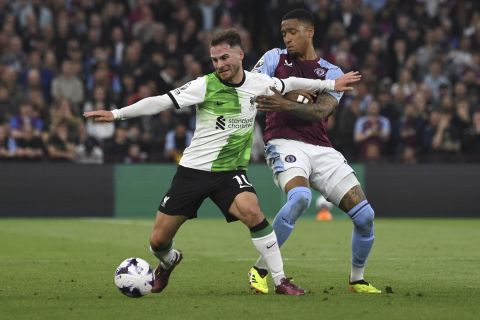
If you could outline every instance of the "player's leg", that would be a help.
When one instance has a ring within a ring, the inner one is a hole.
[[[315,169],[310,179],[311,186],[322,193],[328,200],[337,206],[349,215],[354,225],[352,239],[352,263],[350,279],[351,284],[350,288],[357,292],[380,292],[363,279],[365,265],[374,241],[374,229],[373,225],[374,215],[374,211],[366,199],[359,182],[354,173],[354,171],[349,165],[341,153],[332,148],[318,146],[312,153],[316,155],[313,159],[313,165]]]
[[[241,221],[249,228],[251,235],[253,244],[262,257],[271,273],[275,286],[275,292],[279,294],[296,295],[304,295],[306,291],[298,287],[292,283],[285,276],[282,259],[277,238],[275,232],[266,219],[258,204],[258,199],[255,193],[249,192],[242,192],[236,196],[229,210],[230,213]]]
[[[187,217],[178,215],[174,216],[168,215],[158,211],[156,217],[150,240],[150,251],[161,261],[155,270],[155,280],[152,288],[152,292],[157,293],[161,292],[168,284],[168,281],[171,273],[174,269],[182,260],[182,253],[173,247],[173,238],[180,227],[187,219]]]
[[[310,205],[312,195],[309,186],[310,162],[304,151],[299,147],[307,144],[294,142],[282,139],[277,139],[269,142],[266,148],[266,157],[275,177],[275,180],[278,185],[287,195],[287,201],[282,207],[276,215],[273,222],[273,228],[277,236],[278,242],[281,247],[293,231],[295,223],[300,216],[307,210]],[[258,282],[263,282],[266,275],[268,273],[265,261],[260,256],[253,268],[249,271],[249,277],[258,278]]]
[[[188,219],[196,218],[198,209],[201,204],[207,195],[205,184],[204,173],[196,170],[186,168],[179,166],[170,187],[159,206],[150,240],[150,250],[160,261],[158,266],[155,271],[155,280],[152,292],[160,292],[167,286],[170,275],[173,270],[180,262],[183,256],[181,252],[173,247],[173,240],[176,233],[183,223]]]
[[[379,293],[382,292],[364,280],[364,273],[367,260],[374,242],[374,220],[375,214],[373,209],[366,198],[359,183],[349,189],[347,193],[343,196],[338,205],[340,209],[347,213],[351,219],[354,225],[352,235],[351,247],[352,251],[352,262],[350,278],[350,289],[354,292]],[[343,180],[345,184],[353,184],[356,179],[352,173]],[[350,180],[351,182],[345,181]]]

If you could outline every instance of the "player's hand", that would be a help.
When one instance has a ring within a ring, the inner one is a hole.
[[[346,91],[351,91],[355,89],[349,85],[356,82],[357,82],[361,80],[361,76],[358,71],[352,72],[354,71],[351,71],[341,76],[335,80],[335,85],[334,87],[335,91],[339,92]]]
[[[307,90],[301,89],[298,90],[293,90],[285,94],[284,97],[289,100],[294,102],[303,103],[308,103],[316,100],[316,94]]]
[[[112,112],[104,110],[96,110],[98,111],[94,111],[84,112],[83,116],[86,118],[90,118],[94,120],[96,122],[112,122],[114,121],[114,117]]]
[[[293,102],[285,98],[278,90],[273,87],[269,88],[275,93],[269,96],[265,95],[258,96],[256,99],[257,105],[257,110],[267,112],[276,112],[289,111],[290,107]]]

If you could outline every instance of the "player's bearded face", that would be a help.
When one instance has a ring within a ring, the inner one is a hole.
[[[288,19],[281,22],[281,31],[284,43],[286,47],[289,54],[293,56],[302,56],[305,52],[309,44],[309,40],[313,35],[313,29],[307,26],[300,21],[296,19]]]
[[[221,44],[211,47],[210,50],[211,58],[216,72],[220,79],[227,82],[232,82],[238,75],[243,70],[242,67],[243,52],[240,47],[231,47],[227,44]]]

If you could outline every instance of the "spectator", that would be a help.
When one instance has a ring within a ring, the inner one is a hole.
[[[40,119],[35,111],[32,106],[31,101],[23,101],[20,105],[20,113],[10,119],[10,126],[11,134],[13,138],[21,138],[23,133],[22,129],[26,126],[32,127],[33,131],[33,135],[38,137],[44,128],[44,122]]]
[[[75,158],[75,144],[71,143],[70,138],[68,134],[68,128],[66,124],[60,121],[55,127],[47,142],[47,147],[48,155],[51,161],[58,162],[72,162]]]
[[[390,136],[390,123],[387,117],[380,116],[380,107],[378,102],[374,100],[369,105],[367,109],[367,115],[359,118],[355,123],[354,140],[358,145],[360,149],[360,159],[368,161],[378,161],[383,160],[384,154],[384,147]]]
[[[15,110],[14,105],[9,96],[9,91],[7,87],[1,84],[0,85],[0,124],[7,121],[15,112]]]
[[[103,151],[95,140],[94,138],[88,138],[81,144],[77,145],[75,152],[75,162],[83,164],[103,164]]]
[[[426,141],[430,150],[427,159],[434,162],[450,162],[459,161],[461,156],[460,152],[461,148],[461,135],[457,128],[452,125],[453,112],[449,110],[443,110],[439,112],[431,112],[436,114],[434,117],[439,119],[434,119],[433,128],[427,132],[428,136]]]
[[[113,137],[115,129],[114,123],[105,123],[95,122],[90,119],[86,121],[86,135],[93,138],[97,141],[101,143],[106,139]],[[99,110],[104,109],[109,110],[116,109],[115,105],[108,101],[106,91],[104,87],[98,86],[94,88],[92,100],[87,101],[84,106],[83,111],[85,112],[95,110]]]
[[[440,98],[440,89],[443,84],[449,88],[451,84],[449,79],[443,74],[441,62],[435,59],[430,65],[429,73],[425,77],[423,81],[427,87],[431,92],[434,99],[437,100]]]
[[[127,156],[129,147],[131,143],[127,136],[127,130],[123,127],[118,127],[115,129],[115,133],[114,137],[106,140],[104,145],[105,155],[105,162],[110,163],[122,163]]]
[[[341,110],[339,116],[337,133],[338,137],[338,143],[339,151],[348,159],[356,160],[357,154],[357,150],[356,145],[354,141],[354,132],[355,124],[357,120],[361,115],[360,106],[360,97],[354,97],[351,101],[349,105],[344,106]]]
[[[57,100],[66,99],[70,100],[77,111],[79,111],[80,103],[82,103],[84,99],[84,86],[79,77],[75,73],[75,67],[70,60],[65,60],[62,64],[62,71],[60,75],[54,78],[52,85],[52,96]]]
[[[146,162],[147,158],[147,154],[141,151],[141,148],[139,144],[135,143],[132,143],[128,148],[127,156],[125,158],[123,162],[128,164],[131,163],[142,163]]]
[[[466,155],[466,160],[469,162],[480,162],[480,109],[478,109],[473,113],[472,120],[472,124],[464,132],[462,139],[462,146]]]
[[[180,123],[175,126],[175,128],[167,133],[165,147],[165,156],[168,160],[173,162],[178,163],[186,147],[190,145],[191,140],[193,136],[193,133],[187,129],[185,125]]]
[[[21,134],[19,138],[15,139],[16,148],[15,155],[16,159],[23,161],[30,161],[28,162],[37,161],[41,161],[44,156],[44,147],[43,143],[41,139],[38,135],[35,135],[35,131],[33,127],[29,124],[23,126]]]
[[[11,158],[13,156],[12,143],[14,142],[12,138],[8,136],[8,130],[6,126],[0,123],[0,161],[4,161]]]
[[[416,153],[421,149],[421,145],[420,141],[422,132],[425,124],[423,119],[418,116],[418,112],[414,105],[410,103],[405,105],[403,116],[400,118],[399,129],[399,146],[402,162],[411,164],[417,162]]]

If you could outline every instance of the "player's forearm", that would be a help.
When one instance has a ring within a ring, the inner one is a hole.
[[[331,115],[334,110],[338,104],[337,100],[329,94],[320,94],[317,98],[315,104],[309,104],[293,103],[290,105],[289,112],[293,113],[296,116],[304,120],[311,121],[319,121]]]
[[[133,104],[123,108],[119,109],[112,110],[115,120],[123,120],[141,116],[146,116],[153,115],[174,107],[174,105],[172,101],[168,95],[164,93],[164,95],[145,98]]]
[[[288,92],[293,90],[304,89],[310,91],[316,92],[335,91],[335,80],[328,80],[310,79],[293,77],[289,77],[289,78],[282,80],[285,86],[283,92]]]

